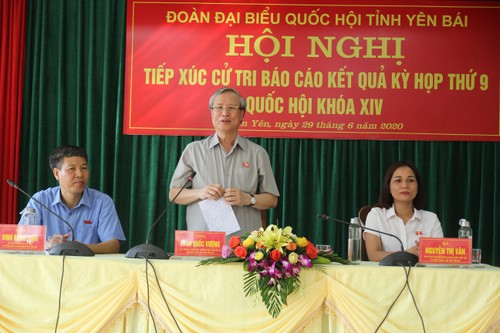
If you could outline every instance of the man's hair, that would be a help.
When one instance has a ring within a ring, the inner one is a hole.
[[[227,92],[231,92],[235,94],[239,97],[240,101],[240,110],[246,111],[246,102],[245,100],[239,92],[233,88],[229,87],[224,87],[219,89],[211,96],[211,97],[209,101],[209,109],[212,109],[215,98],[223,93]]]
[[[393,175],[396,170],[401,167],[409,167],[414,172],[418,187],[416,196],[413,200],[413,206],[417,209],[423,209],[425,204],[424,189],[422,178],[418,170],[412,162],[408,161],[398,161],[389,167],[386,172],[383,180],[382,189],[379,198],[379,200],[376,206],[385,208],[389,208],[393,205],[394,199],[390,191],[390,183]]]
[[[63,145],[65,146],[60,146],[54,149],[49,156],[49,163],[51,170],[55,168],[61,169],[63,161],[65,157],[80,157],[84,158],[87,163],[88,157],[86,151],[82,148],[76,146],[68,145]]]

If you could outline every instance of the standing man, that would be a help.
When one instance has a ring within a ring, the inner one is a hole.
[[[84,149],[74,146],[60,146],[49,155],[49,162],[55,179],[59,182],[59,186],[36,192],[33,197],[62,217],[71,225],[75,233],[74,240],[85,244],[95,253],[118,253],[120,249],[120,242],[126,240],[112,199],[106,194],[87,187],[89,172],[87,163],[88,157]],[[29,200],[27,207],[35,208],[37,215],[37,224],[46,225],[47,233],[49,237],[48,248],[68,240],[71,236],[69,227],[56,216],[33,200]]]
[[[178,194],[175,203],[187,205],[187,224],[188,230],[209,230],[198,202],[204,200],[216,200],[223,198],[226,203],[232,206],[241,230],[233,235],[241,235],[261,227],[261,211],[276,207],[278,201],[279,193],[273,173],[268,155],[264,148],[240,136],[238,131],[246,110],[246,100],[233,88],[226,87],[218,90],[212,95],[209,101],[209,107],[215,133],[205,139],[188,144],[181,156],[171,181],[169,195],[170,201]],[[193,171],[197,172],[190,188],[186,188],[179,193],[187,178]]]

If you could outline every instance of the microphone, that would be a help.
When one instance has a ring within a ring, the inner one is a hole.
[[[128,250],[124,257],[128,258],[141,258],[164,259],[169,259],[169,255],[162,249],[155,245],[149,244],[149,238],[153,229],[176,199],[179,195],[187,186],[192,181],[196,174],[196,171],[193,171],[187,178],[187,180],[180,190],[177,193],[173,199],[169,203],[159,216],[154,222],[151,226],[146,239],[146,243],[144,244],[137,245]]]
[[[379,263],[380,266],[415,266],[418,262],[418,256],[404,251],[404,246],[400,238],[393,234],[370,228],[360,225],[351,223],[337,219],[331,217],[325,214],[319,214],[318,217],[326,221],[330,220],[341,223],[360,228],[364,230],[368,230],[383,234],[397,239],[399,241],[401,248],[401,252],[396,252],[386,256]]]
[[[94,252],[90,248],[84,244],[79,242],[74,241],[74,236],[75,234],[74,230],[67,220],[66,220],[41,202],[30,195],[19,187],[16,183],[9,179],[7,179],[7,183],[22,193],[45,209],[65,223],[71,231],[71,241],[67,241],[53,246],[49,252],[50,255],[58,255],[81,256],[95,256]]]

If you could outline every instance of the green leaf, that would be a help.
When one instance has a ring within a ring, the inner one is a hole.
[[[255,271],[251,271],[253,272],[247,272],[244,276],[244,292],[246,297],[253,295],[254,295],[258,292],[259,288],[259,274]]]
[[[280,284],[272,286],[267,284],[265,287],[261,287],[261,296],[264,303],[268,311],[273,318],[277,318],[281,311],[283,303],[283,296],[280,290]],[[286,304],[286,294],[284,297]]]
[[[341,258],[339,255],[334,252],[330,252],[332,253],[321,253],[321,255],[320,256],[329,260],[331,261],[329,262],[334,262],[339,263],[344,265],[348,265],[352,264],[349,260]],[[312,259],[311,261],[314,268],[315,260],[315,259]]]
[[[213,264],[222,264],[234,262],[240,262],[244,260],[238,257],[230,257],[226,258],[218,257],[213,257],[215,258],[211,258],[205,259],[199,262],[197,265],[198,266]]]
[[[331,263],[330,259],[327,258],[322,255],[318,255],[316,258],[312,259],[311,258],[311,262],[313,266],[317,264],[329,264]]]

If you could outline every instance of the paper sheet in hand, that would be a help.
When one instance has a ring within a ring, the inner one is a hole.
[[[200,207],[204,217],[208,225],[209,231],[224,231],[228,235],[240,230],[240,228],[233,210],[231,206],[225,203],[223,198],[218,199],[217,201],[208,199],[199,202]]]

